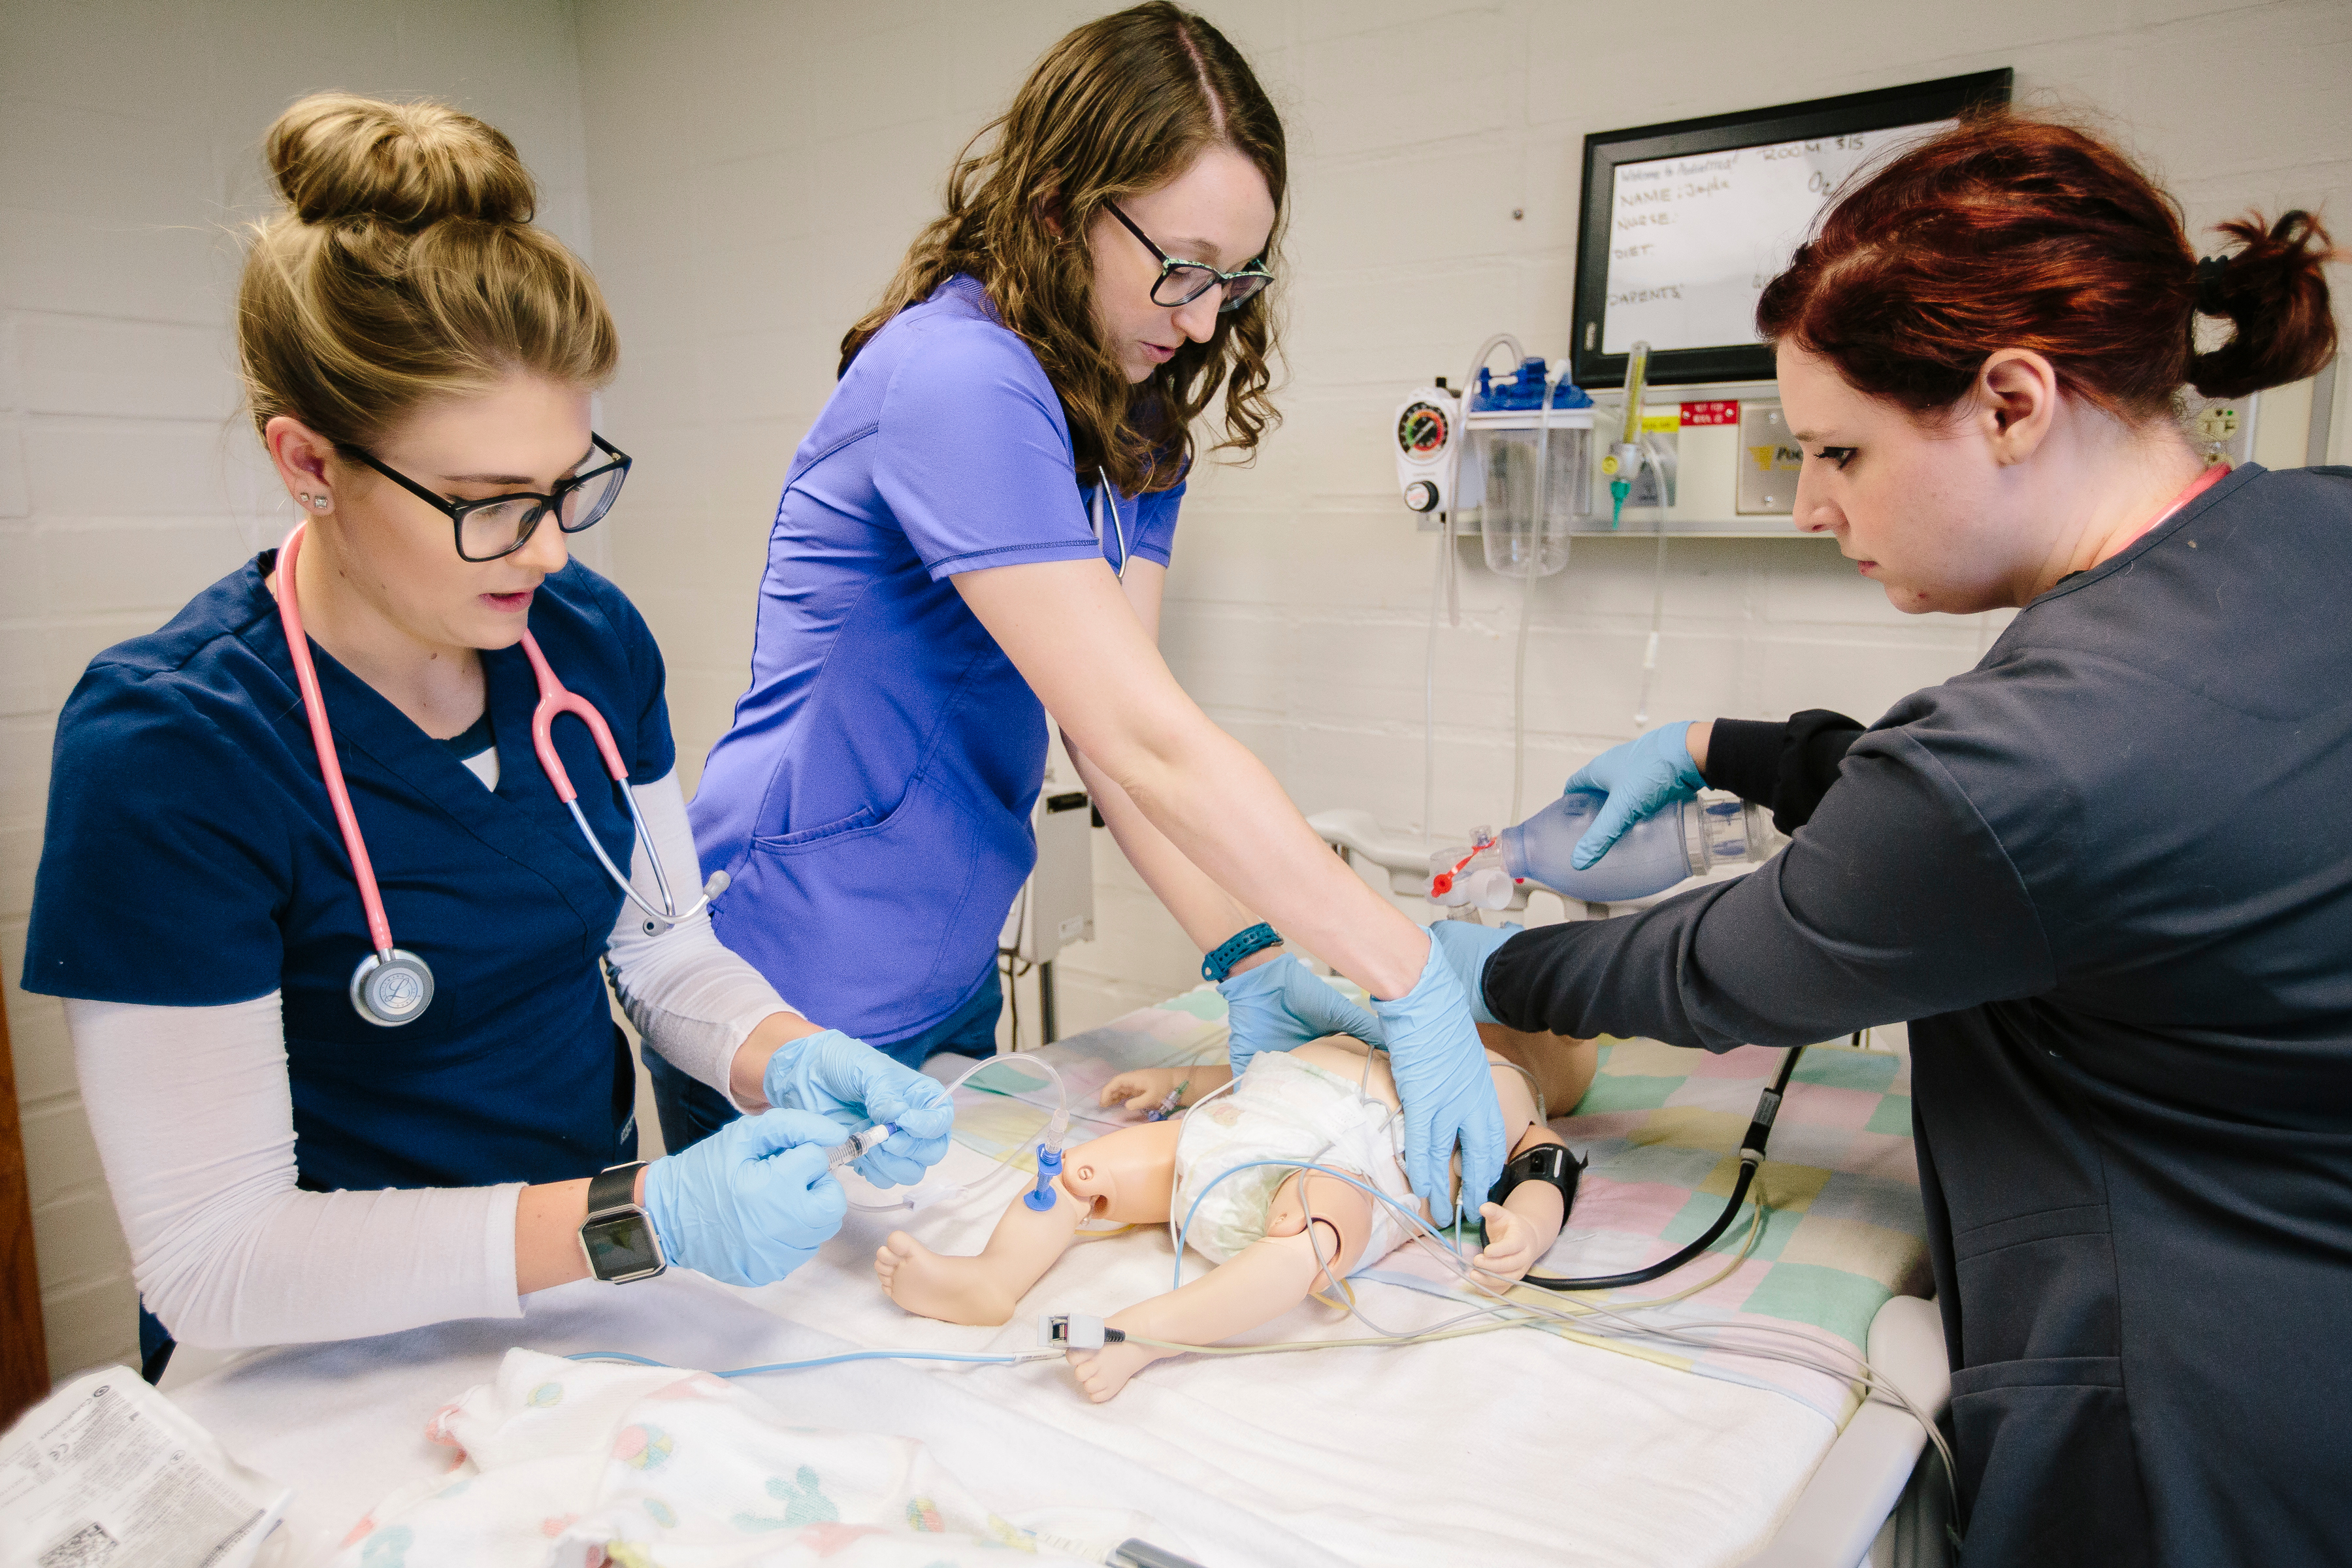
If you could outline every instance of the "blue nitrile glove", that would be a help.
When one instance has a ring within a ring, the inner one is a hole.
[[[1227,978],[1217,986],[1229,1006],[1229,1061],[1235,1075],[1244,1072],[1252,1057],[1265,1050],[1285,1051],[1332,1034],[1349,1034],[1376,1047],[1382,1042],[1381,1027],[1373,1016],[1318,977],[1295,956],[1286,952],[1269,962]]]
[[[751,1287],[773,1283],[805,1261],[839,1229],[846,1210],[845,1194],[827,1169],[828,1149],[841,1140],[834,1121],[802,1110],[771,1110],[732,1121],[680,1154],[654,1161],[646,1172],[644,1203],[667,1260],[730,1284]]]
[[[1413,1191],[1428,1202],[1433,1224],[1452,1224],[1454,1207],[1447,1164],[1458,1140],[1461,1151],[1461,1192],[1474,1211],[1501,1176],[1507,1151],[1498,1100],[1464,991],[1440,946],[1433,940],[1419,980],[1403,998],[1372,1003],[1383,1028],[1405,1121],[1405,1170]]]
[[[1689,800],[1706,784],[1687,749],[1685,738],[1692,721],[1683,721],[1658,727],[1601,753],[1570,777],[1563,791],[1606,793],[1607,800],[1590,828],[1579,838],[1570,857],[1571,868],[1583,871],[1598,861],[1628,828],[1670,804]]]
[[[947,1152],[953,1122],[953,1105],[943,1086],[840,1031],[828,1029],[785,1043],[771,1058],[763,1073],[763,1089],[771,1106],[817,1113],[849,1132],[886,1121],[897,1124],[898,1131],[850,1166],[873,1185],[915,1184]]]
[[[1433,942],[1467,995],[1473,1020],[1480,1024],[1500,1024],[1486,1004],[1483,991],[1483,970],[1496,949],[1525,928],[1518,922],[1507,922],[1495,929],[1475,921],[1447,919],[1433,922],[1428,929]]]

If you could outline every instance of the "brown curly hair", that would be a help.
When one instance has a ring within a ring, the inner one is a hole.
[[[1268,395],[1276,337],[1269,288],[1223,315],[1208,342],[1186,342],[1143,383],[1132,384],[1094,326],[1091,257],[1084,237],[1107,203],[1156,188],[1181,174],[1204,149],[1226,145],[1249,159],[1265,178],[1278,216],[1262,259],[1278,274],[1287,164],[1279,115],[1242,56],[1208,21],[1161,0],[1086,23],[1059,41],[1035,66],[1006,112],[969,141],[947,179],[945,212],[918,237],[878,303],[842,340],[841,372],[887,321],[960,272],[981,281],[1001,320],[1033,350],[1064,405],[1078,473],[1099,468],[1126,493],[1170,489],[1185,475],[1192,457],[1192,424],[1223,386],[1223,437],[1215,448],[1250,454],[1279,416]]]

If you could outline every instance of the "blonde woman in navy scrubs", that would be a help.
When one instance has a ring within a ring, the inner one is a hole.
[[[290,210],[257,231],[240,290],[239,341],[255,419],[303,529],[195,597],[168,626],[96,658],[62,713],[24,983],[65,999],[85,1101],[146,1305],[142,1340],[152,1378],[175,1337],[222,1347],[369,1335],[454,1318],[518,1316],[521,1296],[588,1275],[626,1281],[678,1263],[742,1286],[777,1279],[837,1229],[845,1204],[826,1150],[871,1120],[900,1127],[859,1163],[877,1182],[912,1181],[944,1152],[952,1115],[938,1085],[786,1007],[772,986],[718,943],[700,912],[656,647],[624,595],[566,554],[565,536],[597,521],[619,491],[629,460],[588,427],[589,395],[617,363],[614,329],[585,267],[530,221],[533,185],[504,135],[447,108],[320,95],[294,105],[270,131],[266,153]],[[609,1014],[601,963],[645,1037],[749,1115],[683,1155],[637,1165],[630,1054]],[[534,659],[609,726],[617,786],[583,718],[558,717],[544,772],[532,721],[548,686]],[[579,786],[576,820],[552,784],[558,768]]]
[[[702,868],[733,879],[714,908],[720,936],[795,998],[912,1067],[934,1050],[992,1048],[998,931],[1035,858],[1028,815],[1039,790],[1050,715],[1123,851],[1203,952],[1232,1007],[1235,1062],[1343,1028],[1387,1044],[1406,1109],[1408,1167],[1416,1190],[1450,1215],[1446,1160],[1459,1140],[1473,1207],[1502,1172],[1501,1118],[1465,994],[1423,933],[1321,845],[1263,764],[1207,719],[1173,679],[1154,642],[1194,422],[1223,389],[1223,445],[1250,453],[1275,415],[1265,396],[1276,330],[1266,294],[1286,178],[1282,124],[1244,58],[1200,16],[1153,3],[1080,26],[1040,60],[983,152],[966,153],[948,180],[947,212],[919,236],[877,308],[847,334],[838,389],[793,458],[773,528],[749,689],[706,766],[692,810]],[[1375,1021],[1279,951],[1276,927],[1378,997]],[[678,1142],[730,1112],[655,1068]]]

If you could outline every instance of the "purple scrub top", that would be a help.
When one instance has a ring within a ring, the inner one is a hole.
[[[960,275],[888,322],[860,352],[794,456],[774,522],[760,597],[750,686],[705,766],[691,811],[702,868],[732,879],[712,911],[719,936],[811,1018],[879,1045],[915,1037],[995,983],[995,946],[1011,903],[1035,860],[1029,814],[1042,781],[1047,720],[1037,699],[948,580],[956,574],[1033,562],[1121,557],[1118,527],[1096,539],[1061,404],[1032,351],[997,320],[979,282]],[[1130,556],[1167,565],[1183,485],[1116,503]]]

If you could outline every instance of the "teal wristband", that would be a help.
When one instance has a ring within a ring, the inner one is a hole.
[[[1234,935],[1204,955],[1201,970],[1203,978],[1213,984],[1222,984],[1230,974],[1234,965],[1255,952],[1281,944],[1282,940],[1271,925],[1263,921]]]

